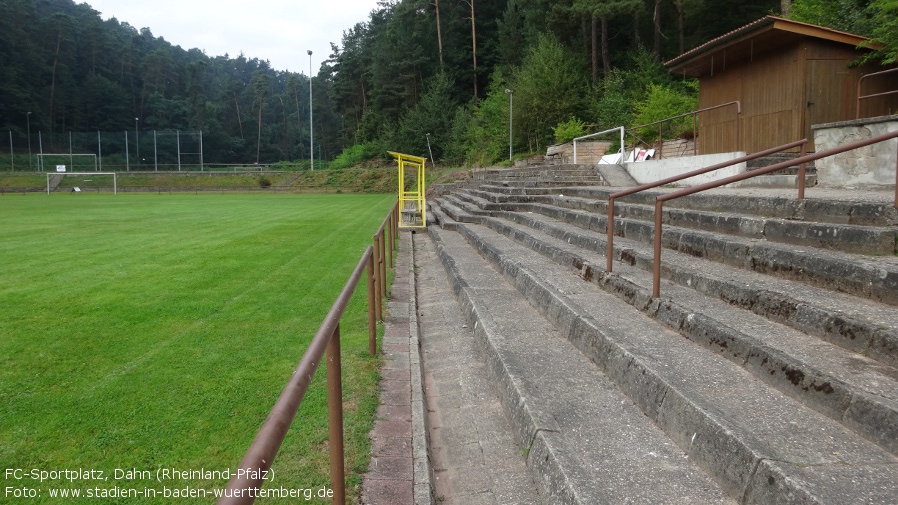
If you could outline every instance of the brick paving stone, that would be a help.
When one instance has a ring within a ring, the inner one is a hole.
[[[414,503],[413,488],[412,481],[403,479],[386,480],[378,479],[365,479],[363,483],[363,503],[367,505],[378,505],[382,504],[387,505],[398,505]]]
[[[422,481],[426,486],[417,502],[415,488],[416,483],[415,442],[413,435],[412,378],[418,364],[412,364],[410,304],[415,301],[410,299],[411,243],[410,236],[404,235],[400,238],[402,245],[396,260],[396,272],[391,290],[384,323],[384,336],[380,345],[384,363],[381,373],[381,394],[374,427],[369,435],[371,440],[371,459],[367,473],[363,476],[362,493],[362,503],[368,505],[393,505],[432,504],[431,493],[425,491],[430,487],[429,479]]]

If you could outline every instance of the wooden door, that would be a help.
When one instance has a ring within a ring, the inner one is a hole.
[[[812,125],[842,121],[850,119],[848,103],[851,96],[848,62],[844,60],[807,60],[806,110],[805,115],[804,133],[810,141],[808,149],[813,151],[813,136]]]

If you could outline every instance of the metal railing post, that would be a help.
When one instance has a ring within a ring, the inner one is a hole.
[[[653,276],[653,298],[658,298],[660,295],[661,257],[661,245],[662,225],[663,201],[656,201],[655,212],[654,247]]]
[[[367,284],[368,292],[368,318],[369,340],[369,352],[373,357],[377,352],[376,299],[376,292],[375,285],[376,281],[375,264],[373,254],[368,256],[368,263],[367,267],[368,273],[368,280]]]
[[[394,236],[396,239],[396,243],[393,248],[398,250],[399,230],[399,220],[400,214],[399,210],[398,201],[393,210],[392,224]]]
[[[743,144],[740,134],[741,134],[740,117],[741,119],[741,110],[738,111],[736,117],[734,121],[735,125],[736,149],[740,151]],[[740,103],[739,109],[742,109]]]
[[[798,199],[802,201],[805,197],[806,175],[806,162],[801,162],[799,166],[798,194]],[[807,144],[802,144],[800,152],[800,158],[804,158],[807,154],[806,149]]]
[[[393,229],[393,236],[398,238],[399,234],[399,202],[397,201],[393,207],[393,211],[390,215],[390,225]]]
[[[658,121],[628,128],[631,130],[635,130],[659,124],[659,137],[662,143],[662,147],[659,151],[658,156],[659,160],[663,152],[663,122],[693,115],[693,119],[696,114],[732,105],[736,105],[737,109],[736,114],[737,114],[735,122],[737,149],[740,147],[739,134],[740,129],[739,124],[739,118],[742,113],[741,102],[737,100],[714,106],[696,110],[682,114],[669,117]],[[695,125],[695,118],[693,120],[693,128],[694,138],[697,140],[698,136]],[[634,151],[636,148],[637,140],[634,134]]]
[[[877,76],[898,71],[898,68],[894,68],[878,72],[867,74],[860,77],[857,83],[856,119],[860,119],[861,114],[860,110],[861,104],[861,100],[864,99],[888,95],[898,93],[898,89],[895,90],[867,95],[861,95],[861,86],[864,79],[870,77]]]
[[[387,250],[388,263],[387,264],[389,268],[392,268],[394,264],[394,260],[393,255],[394,249],[393,245],[395,241],[395,237],[392,232],[392,227],[388,220],[385,224],[384,231],[385,236],[388,237],[388,244],[386,248]]]
[[[614,254],[613,247],[614,219],[614,197],[610,196],[608,202],[608,213],[606,231],[607,231],[606,258],[606,271],[611,273],[613,265],[613,258]]]
[[[345,505],[345,484],[342,391],[340,344],[340,327],[338,322],[330,339],[327,349],[327,364],[326,368],[327,376],[328,402],[330,470],[331,485],[333,492],[332,504]]]
[[[387,298],[387,286],[386,255],[386,244],[384,230],[382,229],[379,235],[380,243],[379,245],[381,249],[379,256],[380,261],[381,285],[381,292],[383,297]]]
[[[233,476],[223,496],[216,502],[220,505],[252,504],[257,494],[252,491],[261,488],[264,483],[262,476],[271,468],[273,462],[311,382],[314,374],[322,359],[326,361],[331,490],[334,503],[344,505],[346,501],[345,480],[345,465],[340,338],[340,320],[366,267],[368,271],[368,308],[369,350],[372,355],[376,354],[376,315],[383,312],[380,295],[386,291],[380,289],[385,276],[384,248],[385,237],[382,230],[373,237],[374,245],[367,248],[343,289],[335,301],[294,371],[239,464],[237,468],[259,470]],[[387,217],[386,222],[395,221],[395,213]]]
[[[660,291],[660,262],[662,206],[663,202],[711,189],[794,166],[796,162],[801,163],[813,161],[881,142],[892,139],[898,138],[898,131],[893,131],[863,140],[857,141],[834,148],[805,155],[795,160],[781,162],[759,169],[735,175],[718,180],[678,190],[660,195],[656,197],[655,222],[655,252],[653,282],[653,297],[659,297]],[[896,185],[896,200],[895,205],[898,209],[898,185]],[[896,182],[898,182],[898,164],[896,164]],[[628,195],[640,189],[634,188]],[[614,196],[621,196],[619,193]]]
[[[613,216],[615,198],[622,197],[675,182],[747,161],[792,148],[805,145],[807,138],[794,142],[741,157],[725,162],[656,181],[613,193],[609,197],[608,214],[609,212],[606,254],[606,271],[612,272],[613,243],[614,237],[613,231],[614,227]]]
[[[383,315],[382,302],[383,292],[381,287],[380,270],[379,266],[380,262],[379,256],[380,252],[379,241],[379,237],[376,233],[373,237],[373,252],[372,254],[374,263],[375,281],[375,288],[376,292],[375,294],[377,319],[383,322]]]
[[[693,128],[692,132],[693,138],[693,156],[697,156],[697,132],[696,119],[697,113],[694,112],[692,115],[692,120]]]
[[[577,142],[581,140],[598,136],[620,130],[621,150],[621,157],[620,164],[624,163],[624,154],[626,150],[625,143],[625,128],[622,126],[617,127],[575,138],[573,141],[574,155],[574,164],[577,164]]]

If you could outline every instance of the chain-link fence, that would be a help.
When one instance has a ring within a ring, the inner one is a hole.
[[[4,148],[0,154],[0,171],[56,171],[57,166],[65,165],[67,171],[204,171],[210,169],[204,164],[202,131],[153,131],[96,132],[72,132],[56,133],[34,132],[29,135],[10,131],[0,139],[0,145]]]

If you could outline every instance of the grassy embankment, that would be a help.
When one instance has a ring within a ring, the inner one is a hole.
[[[233,173],[221,172],[162,172],[158,173],[136,172],[132,173],[118,172],[117,186],[121,192],[206,192],[211,191],[226,192],[230,191],[253,192],[259,191],[299,193],[396,193],[398,185],[396,166],[372,166],[368,167],[355,167],[339,170],[323,170],[296,172]],[[112,191],[114,177],[104,175],[70,176],[62,178],[55,192],[71,192],[72,187],[77,186],[85,193],[105,192]],[[47,181],[46,175],[19,174],[0,174],[0,193],[21,193],[25,190],[40,191],[45,190]],[[425,173],[429,183],[456,179],[467,172],[451,168],[428,169]]]

